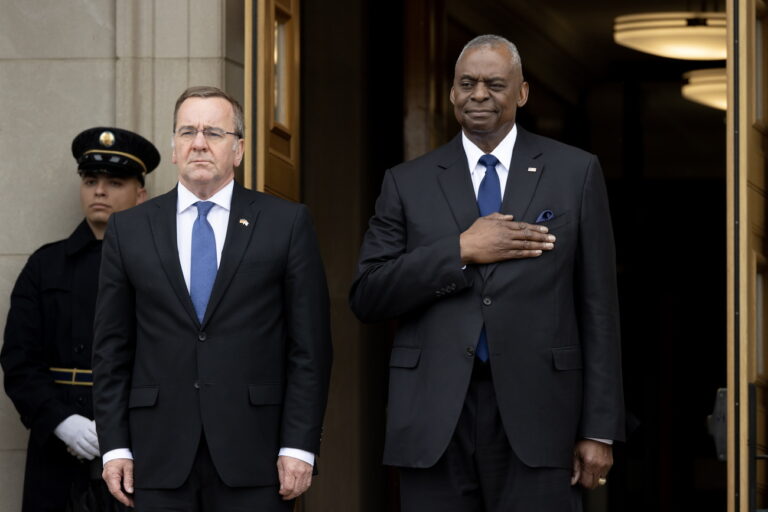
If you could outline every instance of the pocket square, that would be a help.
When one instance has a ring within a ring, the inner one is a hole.
[[[549,220],[554,217],[554,213],[550,210],[543,210],[538,216],[535,222],[536,223],[544,222]]]

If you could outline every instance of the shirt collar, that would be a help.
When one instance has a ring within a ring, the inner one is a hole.
[[[491,153],[498,159],[500,164],[504,166],[505,170],[509,170],[511,163],[512,154],[517,134],[516,124],[515,123],[510,131]],[[467,157],[468,165],[470,172],[474,172],[479,160],[485,153],[467,137],[462,129],[462,142],[465,153]]]
[[[234,180],[231,181],[209,199],[205,200],[211,202],[229,211],[231,207],[231,203],[234,186]],[[180,182],[178,184],[177,215],[183,212],[201,199],[196,196]]]
[[[93,232],[85,219],[84,219],[66,241],[66,251],[67,255],[72,255],[78,252],[84,248],[90,243],[97,240],[94,235]]]

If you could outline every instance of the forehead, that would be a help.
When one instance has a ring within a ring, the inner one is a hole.
[[[176,121],[179,126],[189,125],[198,126],[196,125],[219,126],[225,123],[232,123],[234,116],[233,106],[226,99],[218,97],[202,98],[196,97],[186,98],[179,108]]]
[[[510,51],[504,46],[483,46],[467,50],[461,58],[457,61],[455,69],[455,79],[465,76],[476,78],[508,77],[517,74],[519,66],[514,65]]]

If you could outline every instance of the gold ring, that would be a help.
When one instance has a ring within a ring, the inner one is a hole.
[[[602,477],[598,479],[598,485],[600,486],[602,486],[606,485],[607,481],[607,479],[603,477]]]

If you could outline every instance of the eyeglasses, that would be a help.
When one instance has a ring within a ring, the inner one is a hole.
[[[236,132],[229,132],[219,128],[205,128],[200,130],[190,127],[182,127],[176,132],[176,136],[185,142],[191,142],[196,138],[198,133],[202,133],[204,137],[209,143],[213,143],[222,141],[226,135],[233,135],[240,138],[240,134]]]

